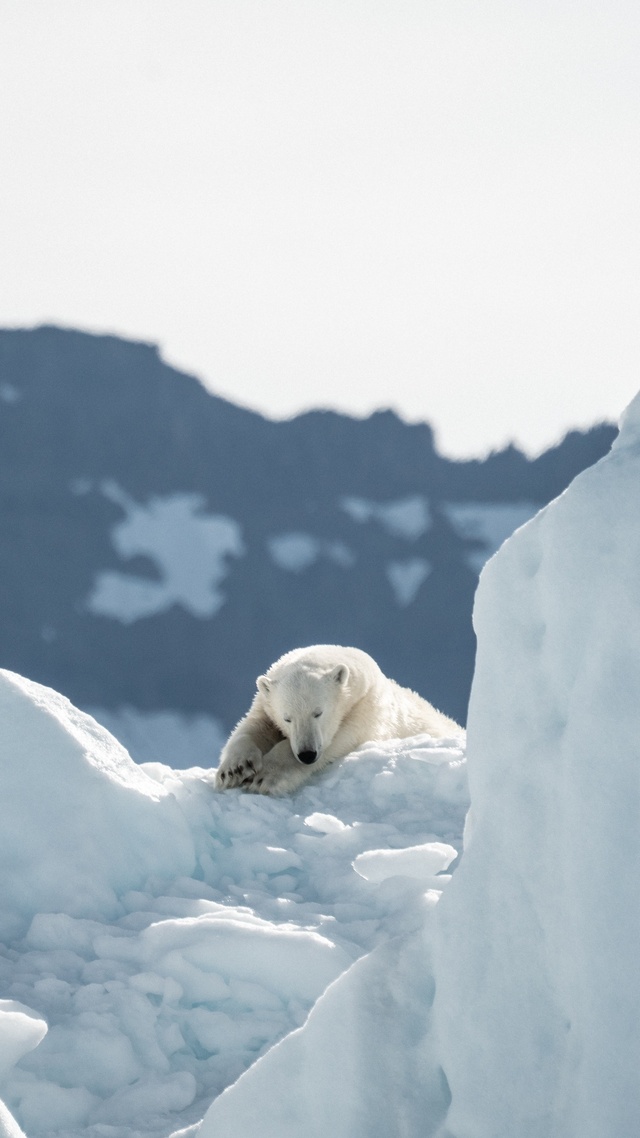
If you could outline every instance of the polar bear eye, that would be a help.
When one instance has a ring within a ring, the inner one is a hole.
[[[313,718],[318,718],[322,715],[322,711],[317,711],[313,713]]]
[[[284,722],[289,723],[291,723],[291,718],[289,717],[284,717]]]

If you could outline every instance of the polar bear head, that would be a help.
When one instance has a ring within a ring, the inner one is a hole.
[[[301,763],[308,765],[316,763],[333,739],[346,714],[359,696],[357,678],[346,663],[335,663],[331,667],[315,660],[298,659],[288,663],[278,662],[264,675],[258,677],[257,684],[266,712],[284,736],[289,739],[293,753]]]

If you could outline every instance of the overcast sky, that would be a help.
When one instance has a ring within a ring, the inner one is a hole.
[[[408,419],[433,423],[441,449],[452,455],[479,454],[512,438],[532,452],[556,440],[567,427],[616,416],[640,386],[640,4],[633,0],[0,0],[0,325],[52,322],[156,341],[169,361],[200,376],[211,390],[278,418],[315,405],[361,414],[390,405]]]

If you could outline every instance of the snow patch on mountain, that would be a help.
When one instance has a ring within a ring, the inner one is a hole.
[[[428,500],[422,495],[415,495],[390,502],[376,502],[366,499],[348,495],[340,500],[340,507],[356,522],[362,524],[373,520],[382,526],[390,535],[412,541],[418,538],[428,531],[432,523]]]
[[[478,576],[488,560],[501,546],[508,537],[533,517],[540,510],[540,505],[530,502],[500,503],[466,502],[442,504],[441,509],[459,537],[476,546],[465,552],[465,562]]]
[[[431,570],[429,562],[423,558],[414,558],[409,560],[389,562],[386,568],[386,574],[392,587],[397,604],[404,607],[410,604],[416,597],[421,586],[428,576]]]
[[[219,586],[229,572],[229,558],[244,556],[245,550],[239,524],[229,517],[205,513],[205,500],[200,494],[175,494],[164,497],[153,497],[145,504],[138,504],[114,482],[103,482],[101,488],[103,495],[122,508],[127,516],[111,530],[112,544],[123,561],[142,555],[150,559],[157,573],[157,580],[125,572],[105,571],[99,574],[86,606],[93,614],[113,617],[126,624],[166,611],[174,605],[179,605],[196,617],[205,618],[215,615],[224,603],[225,597]]]
[[[290,572],[300,573],[311,567],[320,557],[325,557],[344,569],[352,568],[356,560],[352,552],[344,542],[321,540],[308,533],[300,532],[287,532],[268,539],[267,547],[272,560],[278,567]]]

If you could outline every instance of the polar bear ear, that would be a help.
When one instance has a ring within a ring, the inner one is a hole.
[[[262,676],[257,677],[256,683],[258,691],[264,696],[268,696],[271,690],[270,683],[265,675],[260,675]]]
[[[343,686],[347,684],[349,677],[349,670],[346,664],[342,664],[335,667],[329,674],[330,681]]]

